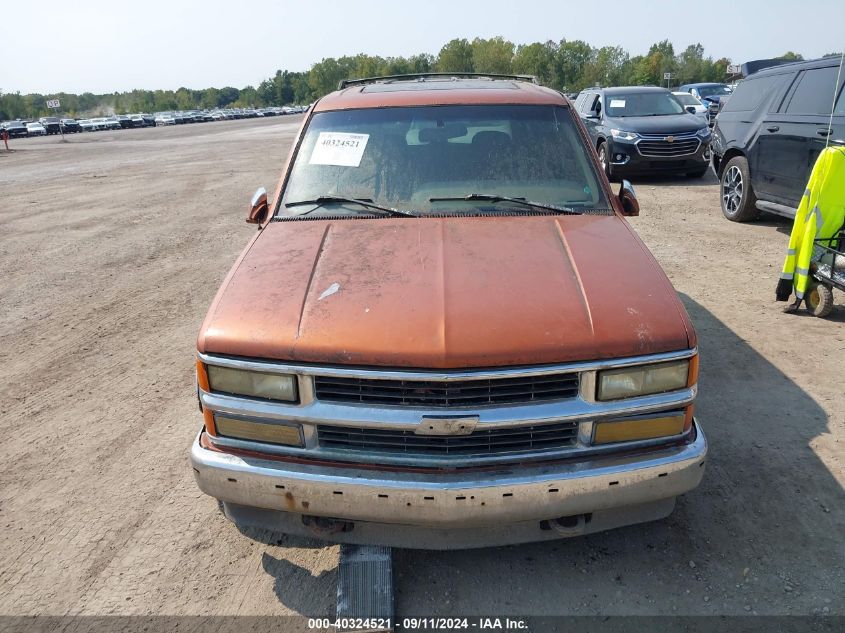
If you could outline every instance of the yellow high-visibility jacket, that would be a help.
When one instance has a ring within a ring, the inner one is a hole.
[[[833,237],[845,222],[845,147],[827,147],[818,157],[795,217],[788,248],[776,294],[778,299],[786,301],[793,287],[797,299],[803,299],[809,280],[809,269],[816,239]]]

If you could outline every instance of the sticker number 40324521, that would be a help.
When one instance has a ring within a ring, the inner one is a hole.
[[[308,163],[318,165],[328,165],[358,167],[366,147],[369,138],[368,134],[345,133],[339,132],[320,132]]]

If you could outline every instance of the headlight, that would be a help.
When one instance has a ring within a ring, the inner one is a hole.
[[[597,399],[603,401],[655,394],[682,389],[686,387],[689,379],[690,361],[686,360],[669,362],[603,371],[598,374],[598,388]]]
[[[639,138],[639,134],[633,132],[616,129],[611,129],[610,131],[613,138],[623,140],[634,140]]]
[[[711,131],[708,125],[704,127],[699,129],[697,132],[698,135],[705,138],[711,134]]]
[[[297,401],[297,392],[296,377],[292,375],[243,370],[213,365],[207,365],[209,384],[212,391],[274,400]]]

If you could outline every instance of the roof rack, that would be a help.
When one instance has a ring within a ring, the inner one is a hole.
[[[351,86],[381,82],[419,80],[424,80],[428,78],[452,78],[450,79],[467,78],[508,79],[513,80],[530,82],[534,84],[539,84],[538,77],[531,75],[499,74],[491,73],[467,73],[430,72],[426,73],[403,74],[355,79],[345,79],[340,81],[338,85],[338,90]]]

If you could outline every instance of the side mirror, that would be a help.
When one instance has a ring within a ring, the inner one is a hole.
[[[695,106],[686,106],[686,111],[691,114],[695,114],[696,112]]]
[[[624,216],[631,217],[639,216],[639,204],[632,184],[628,180],[624,180],[623,179],[618,197],[622,207],[622,212]]]
[[[251,200],[248,216],[245,222],[252,224],[263,224],[267,218],[269,210],[266,188],[261,187],[256,191]]]

